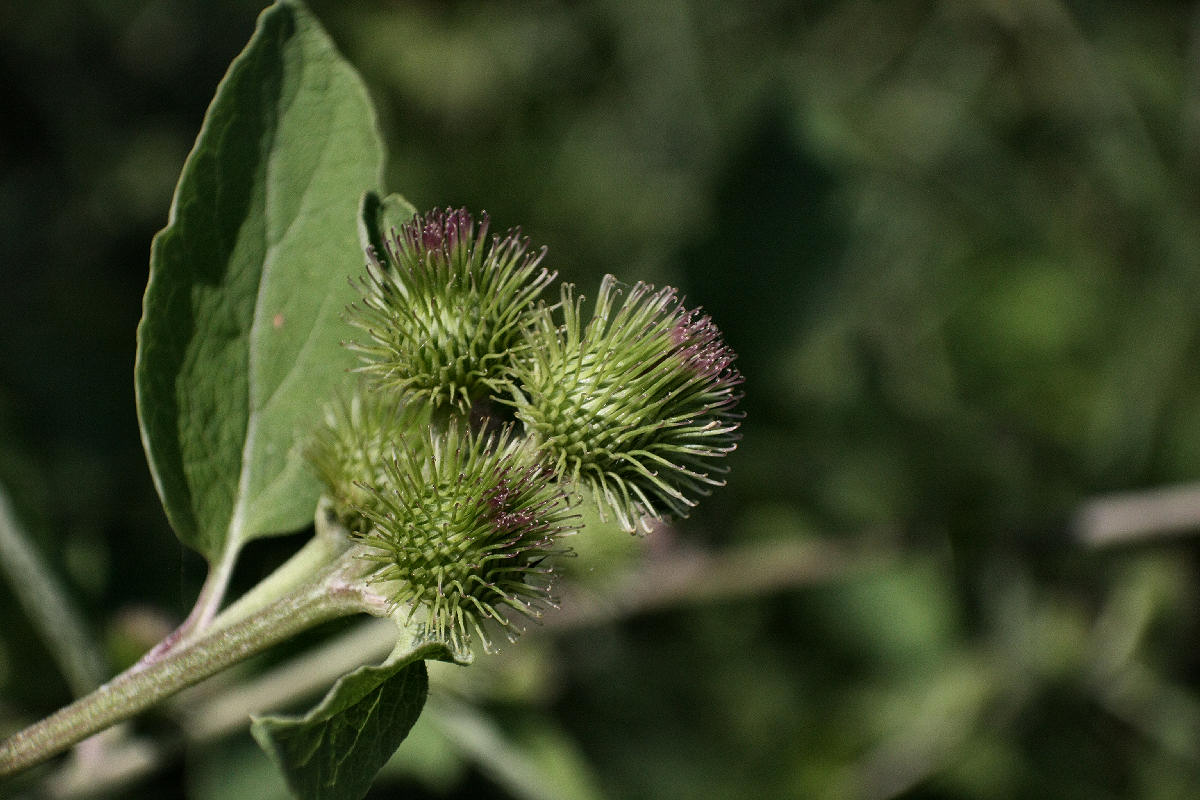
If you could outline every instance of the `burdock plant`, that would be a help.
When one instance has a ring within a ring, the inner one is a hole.
[[[351,310],[350,321],[366,335],[350,345],[362,358],[361,370],[378,388],[406,393],[436,405],[449,404],[464,410],[504,388],[514,360],[524,346],[522,332],[532,301],[555,276],[540,266],[545,250],[529,252],[527,239],[516,229],[488,240],[489,218],[483,213],[478,223],[466,209],[434,210],[410,220],[388,235],[382,253],[370,248],[363,298]]]
[[[551,556],[563,554],[559,538],[576,530],[578,517],[572,513],[567,492],[550,480],[551,474],[539,453],[513,437],[507,427],[497,434],[461,432],[453,420],[445,431],[429,430],[424,448],[401,447],[386,467],[386,477],[370,490],[373,499],[360,508],[370,525],[359,537],[368,547],[366,557],[380,564],[371,580],[393,584],[385,593],[410,619],[419,615],[425,635],[449,643],[456,652],[465,652],[474,634],[490,650],[491,640],[485,625],[501,630],[511,642],[519,630],[512,616],[537,617],[550,601]]]
[[[469,664],[476,642],[488,650],[552,606],[557,565],[580,524],[575,501],[587,494],[626,529],[686,514],[720,479],[736,439],[740,377],[732,353],[708,315],[684,305],[675,290],[604,278],[587,315],[583,296],[567,285],[554,305],[540,298],[554,277],[517,229],[492,236],[487,215],[446,208],[419,214],[401,197],[376,193],[383,154],[366,90],[298,0],[284,0],[262,14],[256,34],[224,78],[182,173],[166,226],[154,239],[135,370],[139,420],[152,476],[175,534],[209,561],[209,574],[190,615],[138,663],[0,744],[0,778],[23,770],[179,691],[326,620],[363,613],[394,620],[397,646],[385,663],[349,672],[306,716],[254,718],[252,730],[299,797],[356,799],[405,736],[425,703],[427,658]],[[286,562],[231,604],[225,599],[241,549],[252,540],[296,531],[312,523],[313,537]]]
[[[325,487],[325,497],[338,519],[352,531],[361,531],[368,522],[364,514],[372,508],[377,498],[376,488],[386,481],[389,461],[394,458],[400,442],[408,447],[419,446],[418,429],[429,424],[429,416],[418,406],[400,402],[383,392],[369,391],[361,386],[350,397],[337,400],[327,407],[306,451],[306,456]]]
[[[590,318],[584,321],[583,300],[571,286],[563,286],[561,303],[555,308],[541,307],[530,327],[529,357],[517,365],[516,414],[549,457],[559,477],[588,487],[602,513],[609,511],[627,531],[666,516],[685,516],[698,498],[722,483],[720,458],[734,449],[741,415],[736,410],[742,376],[733,365],[735,357],[708,316],[697,309],[686,309],[673,288],[656,289],[639,281],[624,294],[614,276],[603,278]],[[554,310],[562,310],[563,324],[556,321]]]

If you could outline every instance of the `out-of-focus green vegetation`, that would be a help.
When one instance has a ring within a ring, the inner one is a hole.
[[[1200,793],[1200,583],[1196,568],[1200,507],[1177,534],[1098,545],[1082,540],[1077,514],[1092,496],[1196,481],[1200,462],[1200,12],[1191,4],[974,0],[893,3],[678,0],[503,3],[322,1],[312,7],[374,92],[391,152],[388,186],[423,207],[465,204],[550,246],[550,263],[589,294],[602,272],[675,284],[712,314],[741,356],[748,416],[728,484],[677,527],[637,542],[579,543],[583,598],[492,665],[447,676],[432,709],[371,796],[691,798],[1191,798]],[[114,664],[136,653],[141,629],[186,613],[204,572],[168,531],[141,455],[132,399],[132,359],[150,236],[164,224],[172,187],[219,76],[250,34],[259,5],[239,0],[45,0],[0,6],[0,477],[111,647]],[[49,712],[70,695],[5,587],[0,587],[0,731]],[[187,749],[126,796],[265,798],[276,784],[238,738]],[[239,581],[248,585],[296,542],[258,542]],[[648,563],[640,584],[620,584],[629,549]]]

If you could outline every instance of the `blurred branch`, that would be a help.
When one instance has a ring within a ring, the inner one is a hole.
[[[1195,763],[1200,760],[1196,745],[1200,738],[1200,703],[1193,690],[1176,684],[1142,661],[1143,644],[1156,623],[1169,608],[1173,592],[1164,586],[1159,570],[1147,567],[1127,574],[1111,593],[1093,631],[1093,653],[1087,661],[1089,668],[1086,678],[1102,707],[1176,758]]]
[[[601,798],[594,786],[594,778],[589,775],[566,792],[553,779],[526,748],[487,714],[471,704],[442,693],[430,695],[427,707],[441,732],[470,760],[515,798],[526,800],[564,800],[566,795],[575,800],[591,800]]]
[[[947,666],[922,695],[915,698],[908,722],[884,739],[850,769],[852,790],[848,788],[848,795],[868,800],[885,800],[903,795],[944,768],[947,762],[961,750],[983,723],[988,709],[1001,693],[1003,685],[986,661],[968,656]]]
[[[1180,535],[1194,532],[1200,528],[1200,483],[1104,496],[1085,502],[1075,515],[1074,528],[1078,539],[1092,546],[1108,546],[1158,538],[1167,535]]]
[[[828,580],[853,570],[866,569],[885,560],[885,553],[876,548],[860,553],[849,547],[818,541],[785,541],[732,548],[720,554],[680,550],[647,561],[638,568],[612,580],[603,594],[568,588],[563,607],[545,617],[539,629],[566,630],[609,622],[645,611],[687,603],[758,596]],[[387,620],[369,620],[307,652],[253,679],[228,688],[197,687],[180,696],[173,705],[183,718],[186,738],[197,743],[225,736],[245,725],[248,716],[274,710],[323,690],[341,675],[365,663],[382,659],[395,644],[395,624]]]
[[[178,748],[173,744],[128,736],[128,726],[122,725],[104,731],[80,743],[66,762],[46,780],[43,790],[46,797],[52,800],[70,800],[74,798],[102,796],[111,793],[152,772],[165,760],[165,756]]]
[[[81,616],[65,589],[46,564],[17,520],[7,493],[0,486],[0,567],[22,608],[47,647],[75,696],[85,695],[103,682],[107,669],[99,649],[89,634]]]
[[[670,606],[754,597],[822,582],[856,571],[868,569],[893,561],[897,554],[889,545],[879,543],[889,537],[874,535],[866,546],[837,544],[817,539],[789,539],[731,547],[720,552],[697,549],[676,548],[661,557],[647,559],[640,567],[608,582],[603,594],[572,586],[564,589],[563,608],[544,619],[545,627],[557,629],[591,625]]]
[[[1198,761],[1196,744],[1200,739],[1200,704],[1192,691],[1170,682],[1142,663],[1130,663],[1118,674],[1097,682],[1096,690],[1102,706],[1174,757],[1194,763]]]
[[[825,581],[888,562],[895,554],[890,549],[875,545],[857,547],[812,540],[789,540],[730,548],[722,554],[674,549],[611,581],[605,593],[569,591],[565,607],[545,617],[542,629],[565,630],[608,622],[645,611],[679,604],[758,596]],[[369,620],[254,678],[231,685],[218,679],[187,690],[167,706],[179,722],[183,740],[195,744],[207,743],[244,728],[250,715],[275,711],[323,691],[340,676],[361,665],[384,658],[395,644],[396,628],[391,620]],[[153,742],[119,742],[106,773],[90,781],[70,761],[49,783],[58,789],[52,796],[60,800],[84,798],[126,786],[158,768],[178,751],[181,742],[162,738]]]
[[[254,678],[214,692],[206,685],[190,690],[172,701],[171,709],[183,718],[183,734],[189,742],[204,743],[223,737],[245,726],[250,716],[278,710],[326,689],[341,676],[367,663],[383,659],[396,644],[397,626],[391,619],[370,619],[308,651]]]
[[[589,774],[581,780],[577,780],[568,793],[542,767],[529,751],[504,730],[488,715],[469,703],[454,699],[444,694],[430,695],[429,706],[438,727],[463,753],[480,766],[481,770],[515,797],[527,800],[563,800],[568,795],[575,800],[593,800],[601,797],[594,785],[595,779]],[[577,764],[578,769],[587,772],[585,768]]]

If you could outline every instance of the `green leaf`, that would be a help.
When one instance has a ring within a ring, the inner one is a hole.
[[[177,186],[167,227],[155,237],[138,343],[135,378],[142,435],[154,480],[176,535],[212,560],[254,538],[290,531],[310,523],[320,488],[302,461],[302,445],[325,402],[345,379],[353,358],[341,347],[343,308],[355,298],[348,281],[364,263],[355,228],[360,196],[380,181],[383,152],[368,94],[354,69],[342,59],[316,20],[297,2],[279,2],[261,14],[255,34],[221,82]]]
[[[391,194],[382,198],[374,191],[369,191],[364,194],[360,205],[359,226],[359,242],[364,251],[369,247],[382,254],[385,250],[385,241],[393,229],[397,229],[417,214],[417,209],[406,199],[398,194]]]
[[[406,737],[424,707],[429,686],[424,659],[452,660],[450,651],[441,643],[428,643],[415,648],[399,646],[383,665],[362,667],[340,678],[319,705],[301,717],[255,717],[251,728],[253,736],[283,772],[294,795],[305,800],[357,800],[366,794],[375,776]]]

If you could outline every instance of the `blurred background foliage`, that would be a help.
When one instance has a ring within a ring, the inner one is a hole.
[[[746,374],[745,435],[729,480],[691,519],[639,541],[597,531],[585,538],[561,616],[487,664],[439,676],[430,710],[371,797],[626,798],[1185,798],[1200,795],[1200,579],[1196,568],[1200,507],[1166,534],[1096,542],[1079,511],[1092,497],[1192,482],[1200,475],[1200,83],[1200,8],[1191,3],[1028,0],[721,0],[522,2],[314,0],[313,8],[373,91],[391,153],[387,184],[423,207],[465,204],[550,246],[551,264],[588,294],[603,273],[677,285],[724,328]],[[0,333],[0,479],[105,642],[114,669],[187,612],[204,572],[167,529],[143,461],[133,407],[131,369],[149,241],[164,222],[173,185],[217,81],[250,34],[260,4],[246,0],[45,0],[0,4],[0,263],[5,311]],[[270,798],[281,790],[245,735],[189,747],[118,797]],[[0,730],[40,716],[69,699],[68,690],[6,587],[0,587]],[[297,543],[290,537],[256,544],[237,580],[248,586]],[[188,723],[164,714],[141,723],[165,737]]]

